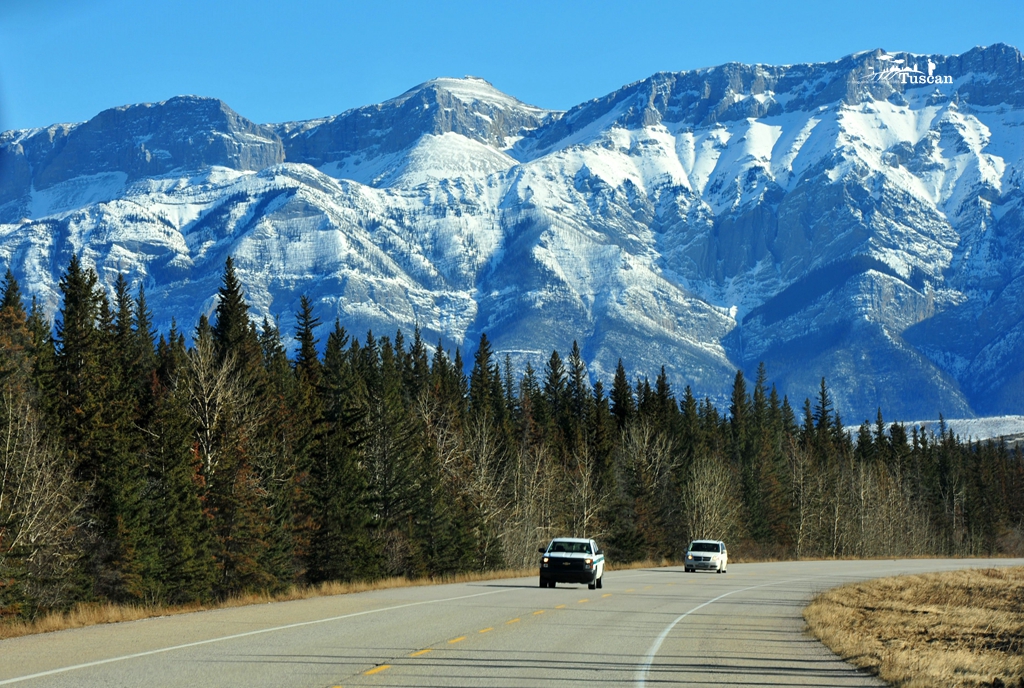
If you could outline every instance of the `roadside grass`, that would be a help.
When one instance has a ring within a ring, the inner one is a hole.
[[[535,569],[511,569],[414,579],[394,577],[370,581],[330,582],[309,586],[293,586],[284,591],[276,593],[263,592],[239,595],[213,602],[178,605],[100,603],[96,604],[80,604],[66,612],[53,612],[32,620],[8,621],[0,625],[0,639],[96,625],[187,613],[252,605],[397,588],[470,582],[525,576],[535,574]]]
[[[842,586],[819,594],[803,612],[811,632],[840,657],[875,674],[893,686],[916,688],[936,686],[1024,688],[1024,567],[965,570],[884,578]]]
[[[402,576],[371,581],[341,582],[328,582],[311,586],[293,586],[280,593],[255,593],[236,596],[215,602],[178,605],[100,603],[96,604],[80,604],[66,612],[51,612],[36,619],[7,621],[0,623],[0,639],[10,638],[109,623],[114,623],[209,610],[347,594],[387,589],[537,576],[537,567],[519,569],[506,569],[493,571],[411,579]],[[625,563],[607,567],[609,571],[668,566],[677,563],[662,559]]]

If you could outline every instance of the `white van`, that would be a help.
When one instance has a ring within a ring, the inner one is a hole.
[[[721,541],[703,540],[694,540],[689,545],[684,562],[684,571],[689,572],[694,572],[698,570],[712,570],[723,574],[727,572],[728,555],[725,543]]]

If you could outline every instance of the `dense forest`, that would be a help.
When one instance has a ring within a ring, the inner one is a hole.
[[[835,412],[825,380],[797,410],[770,385],[763,366],[752,381],[737,373],[728,410],[669,386],[664,374],[630,379],[621,361],[610,388],[592,379],[575,342],[565,359],[555,350],[542,370],[515,370],[482,336],[472,361],[412,334],[354,336],[338,322],[322,324],[308,299],[300,301],[292,355],[272,322],[253,323],[230,258],[212,322],[204,318],[190,331],[153,332],[144,292],[120,277],[109,299],[92,271],[75,256],[60,280],[61,306],[52,326],[33,303],[26,307],[14,276],[7,272],[0,305],[0,617],[23,618],[89,601],[184,603],[324,581],[429,576],[535,564],[537,546],[556,534],[595,537],[613,562],[679,557],[693,536],[725,539],[735,557],[800,557],[1019,554],[1024,550],[1024,456],[1002,444],[965,442],[943,428],[937,437],[878,419],[850,431]]]

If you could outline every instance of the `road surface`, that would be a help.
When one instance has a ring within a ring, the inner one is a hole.
[[[878,686],[882,683],[844,663],[805,632],[801,612],[814,592],[865,578],[970,567],[1024,565],[1024,560],[946,560],[942,559],[731,564],[727,574],[685,573],[678,567],[606,572],[603,589],[590,591],[586,586],[560,585],[554,590],[537,588],[537,577],[449,585],[406,588],[212,611],[81,629],[0,641],[0,686],[105,687],[209,686],[255,688],[361,686],[532,686],[583,680],[607,686],[714,685]]]

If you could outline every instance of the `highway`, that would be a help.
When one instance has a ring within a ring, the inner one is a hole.
[[[884,684],[844,663],[805,632],[801,611],[816,591],[872,577],[973,567],[1024,565],[1024,559],[955,560],[928,559],[730,564],[728,574],[686,573],[675,567],[606,572],[603,589],[589,591],[585,585],[539,589],[536,577],[387,590],[178,615],[0,641],[0,686],[97,687],[217,686],[255,688],[361,686],[534,686],[574,680],[609,686],[722,685],[878,686]]]

